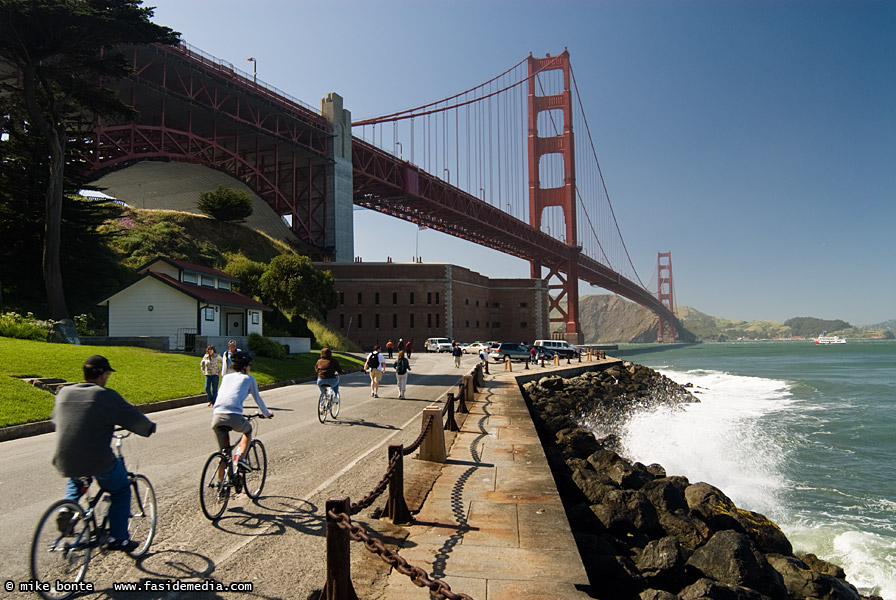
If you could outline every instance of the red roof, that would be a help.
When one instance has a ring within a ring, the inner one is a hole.
[[[226,290],[185,283],[176,280],[168,275],[150,271],[145,275],[153,277],[169,285],[190,296],[202,301],[220,305],[237,306],[269,311],[272,309],[243,294],[230,290]]]

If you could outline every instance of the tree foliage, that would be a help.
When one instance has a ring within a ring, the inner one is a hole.
[[[852,328],[852,325],[845,321],[841,320],[826,320],[810,317],[796,317],[785,321],[784,324],[790,327],[794,335],[802,337],[814,337],[819,335],[823,332],[834,332]]]
[[[253,212],[253,201],[251,195],[243,190],[221,186],[213,191],[201,193],[197,205],[198,209],[216,220],[224,222],[244,222]]]
[[[65,194],[64,178],[66,169],[79,161],[77,147],[68,145],[70,140],[88,138],[90,124],[95,116],[133,118],[134,110],[120,99],[116,92],[103,87],[101,82],[123,77],[130,73],[130,66],[118,47],[123,44],[176,43],[179,35],[170,29],[150,22],[154,10],[142,7],[142,0],[0,0],[0,58],[18,70],[15,77],[2,82],[0,94],[10,99],[9,116],[41,135],[47,160],[46,187],[44,197],[42,269],[50,318],[68,318],[68,312],[62,278],[61,257],[62,217]]]
[[[308,257],[291,254],[284,254],[273,259],[259,282],[261,297],[264,302],[272,304],[288,315],[321,316],[337,305],[338,299],[333,276],[329,271],[322,271],[314,267]]]
[[[238,257],[231,260],[223,270],[240,281],[239,291],[244,294],[251,297],[260,297],[260,289],[259,282],[267,267],[263,263],[251,260],[245,257]]]

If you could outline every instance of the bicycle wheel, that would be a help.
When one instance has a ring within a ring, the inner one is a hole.
[[[338,417],[340,406],[340,399],[339,395],[331,391],[331,397],[329,401],[330,406],[329,410],[330,416],[334,419]]]
[[[318,417],[320,422],[324,423],[326,419],[326,415],[329,408],[327,396],[326,392],[321,392],[319,399],[318,410]]]
[[[134,551],[128,553],[131,557],[137,558],[146,554],[153,540],[157,525],[157,508],[156,497],[152,485],[145,476],[136,474],[131,477],[131,493],[129,531],[130,539],[140,544]]]
[[[245,489],[247,496],[253,500],[257,500],[259,498],[266,481],[266,472],[267,464],[266,451],[264,445],[257,438],[251,442],[247,452],[246,459],[250,466],[250,470],[243,470]]]
[[[41,518],[34,533],[31,550],[31,574],[33,579],[48,584],[50,589],[38,591],[42,597],[49,600],[59,600],[67,598],[74,593],[74,589],[57,588],[57,582],[70,584],[82,582],[86,573],[91,553],[91,527],[84,510],[76,501],[62,500],[52,505]]]
[[[226,509],[230,497],[231,483],[227,469],[228,460],[225,454],[218,452],[209,457],[203,470],[199,493],[201,508],[207,518],[214,521],[220,517]],[[224,470],[223,480],[218,478],[219,467]]]

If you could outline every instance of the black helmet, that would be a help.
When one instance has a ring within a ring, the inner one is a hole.
[[[250,365],[252,358],[248,353],[241,350],[238,350],[231,355],[232,365],[238,370],[242,370]]]

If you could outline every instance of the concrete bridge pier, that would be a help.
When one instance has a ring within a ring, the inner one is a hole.
[[[333,262],[350,263],[354,261],[353,232],[353,176],[352,151],[351,112],[343,108],[343,98],[333,91],[321,100],[321,113],[333,126],[334,136],[329,146],[329,158],[334,162],[327,168],[326,177],[327,192],[326,198],[325,238],[333,241],[333,245],[327,249],[332,251]]]

